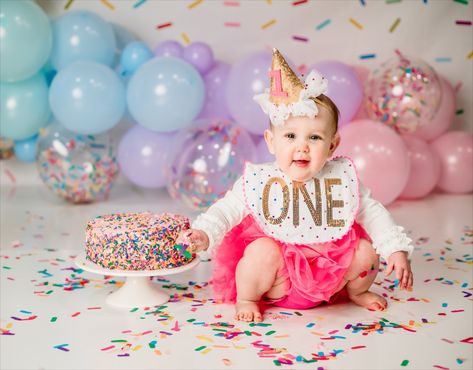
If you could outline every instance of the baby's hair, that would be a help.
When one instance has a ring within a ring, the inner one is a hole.
[[[316,104],[321,106],[328,110],[329,113],[332,118],[332,122],[334,129],[334,134],[337,132],[340,113],[337,107],[333,101],[327,96],[323,94],[322,94],[317,97],[313,98],[311,98]],[[270,128],[273,129],[273,125],[270,121]]]
[[[332,122],[334,126],[334,134],[337,132],[340,113],[337,106],[335,104],[329,97],[323,94],[322,94],[317,97],[313,98],[311,98],[315,103],[322,106],[328,110],[332,118]]]

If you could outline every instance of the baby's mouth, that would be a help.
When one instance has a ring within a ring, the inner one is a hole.
[[[305,167],[309,164],[309,160],[293,160],[293,162],[296,166],[301,167]]]

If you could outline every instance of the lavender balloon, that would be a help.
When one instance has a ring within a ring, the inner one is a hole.
[[[250,55],[240,60],[232,67],[228,80],[226,92],[226,99],[229,111],[234,120],[242,127],[253,133],[261,135],[268,126],[268,118],[261,109],[259,105],[253,100],[253,96],[257,94],[263,93],[265,89],[269,87],[269,74],[271,66],[272,54],[270,51],[262,51]]]
[[[261,138],[256,145],[256,162],[254,163],[263,163],[274,162],[275,160],[275,156],[269,152],[266,142],[263,136]]]
[[[328,90],[327,94],[334,102],[337,106],[340,112],[339,127],[351,121],[357,112],[363,99],[363,87],[355,71],[350,66],[338,61],[329,60],[319,62],[313,65],[309,70],[315,69],[328,79]]]
[[[164,57],[172,57],[181,58],[183,53],[183,47],[179,42],[172,40],[168,40],[162,42],[158,44],[154,50],[154,52],[155,56],[159,57],[163,56]]]
[[[205,86],[206,98],[203,108],[198,118],[215,118],[230,119],[230,113],[228,109],[225,97],[225,91],[229,74],[231,68],[229,64],[222,62],[217,62],[217,64],[203,77]]]
[[[253,161],[255,156],[255,149],[250,135],[242,128],[229,121],[221,121],[209,120],[207,125],[192,126],[180,131],[178,135],[178,140],[174,145],[174,150],[166,164],[165,172],[168,180],[168,190],[173,199],[178,199],[191,208],[197,210],[206,210],[213,202],[222,197],[235,181],[243,172],[244,161]]]
[[[183,59],[194,66],[201,74],[205,74],[211,69],[214,64],[214,59],[213,52],[209,45],[203,42],[194,42],[187,46],[184,50],[182,55]]]
[[[132,183],[145,188],[158,188],[166,185],[163,169],[176,137],[176,133],[158,133],[147,129],[139,125],[135,125],[124,135],[119,145],[118,154],[118,163],[122,172]]]

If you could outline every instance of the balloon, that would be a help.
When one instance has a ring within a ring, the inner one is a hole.
[[[352,65],[351,67],[356,74],[361,83],[361,84],[364,88],[367,84],[368,79],[370,74],[370,70],[367,68],[363,66],[357,65]],[[366,104],[360,104],[358,111],[355,114],[351,120],[355,120],[368,119],[368,115],[366,109]]]
[[[48,100],[48,88],[46,78],[41,74],[37,74],[28,79],[12,83],[5,82],[0,84],[0,135],[15,140],[23,140],[31,137],[37,133],[39,129],[47,124],[50,116],[50,110]]]
[[[126,45],[132,42],[136,41],[136,37],[128,30],[124,27],[118,24],[114,23],[110,23],[113,30],[116,42],[115,54],[114,55],[114,60],[112,64],[114,66],[118,65],[120,61],[120,57],[122,52]]]
[[[399,55],[382,64],[380,68],[373,71],[366,89],[367,109],[369,117],[393,127],[402,134],[412,132],[428,124],[436,115],[442,96],[440,81],[432,67],[423,61]]]
[[[161,57],[153,59],[146,63],[133,75],[128,84],[127,95],[128,108],[132,116],[138,123],[151,130],[161,132],[175,131],[188,126],[201,110],[205,97],[204,84],[199,74],[191,65],[184,61],[173,57]]]
[[[0,9],[0,80],[12,82],[26,79],[36,74],[47,61],[51,51],[52,45],[52,31],[49,19],[40,7],[34,1],[2,1]]]
[[[120,120],[124,113],[126,104],[125,97],[125,88],[116,73],[106,66],[90,61],[80,61],[72,64],[59,71],[50,88],[50,105],[56,119],[71,131],[84,134],[96,134],[104,132],[110,129]]]
[[[121,65],[123,69],[127,73],[133,73],[143,64],[154,57],[150,49],[142,42],[132,42],[126,46],[123,50],[121,57]]]
[[[315,63],[309,70],[315,69],[323,75],[328,81],[328,88],[327,95],[331,98],[338,108],[340,113],[339,122],[339,126],[340,128],[351,120],[357,112],[361,104],[363,96],[363,87],[355,71],[350,66],[338,61],[328,60]]]
[[[72,63],[78,61],[94,61],[111,67],[114,58],[116,49],[116,41],[113,27],[96,14],[88,11],[80,10],[68,12],[54,20],[53,25],[54,40],[51,57],[51,61],[54,68],[58,71]]]
[[[108,198],[109,193],[118,173],[118,166],[116,161],[115,150],[108,133],[98,136],[75,134],[58,124],[53,124],[46,129],[44,135],[40,136],[37,143],[38,147],[37,164],[40,178],[55,194],[64,199],[75,204],[88,203]]]
[[[409,175],[407,183],[399,197],[403,199],[419,199],[424,197],[430,193],[435,187],[438,181],[440,174],[440,162],[437,154],[431,149],[427,143],[419,139],[405,136],[403,138],[407,148],[410,165]]]
[[[390,203],[397,198],[405,187],[408,180],[409,172],[409,160],[406,147],[401,137],[392,129],[375,121],[367,120],[355,121],[343,127],[340,131],[341,139],[341,143],[335,154],[351,157],[357,169],[360,179],[366,186],[372,190],[373,197],[385,205]]]
[[[226,93],[226,102],[231,115],[236,122],[251,133],[261,135],[268,126],[269,119],[253,99],[254,95],[262,93],[269,87],[269,76],[272,58],[272,53],[269,51],[262,51],[250,55],[236,62],[233,66],[228,77]]]
[[[14,151],[15,155],[20,161],[27,162],[34,162],[36,158],[36,151],[37,147],[38,135],[35,135],[34,137],[24,140],[15,141]]]
[[[264,137],[261,137],[261,138],[256,145],[256,159],[255,163],[263,163],[274,162],[275,160],[275,156],[270,153],[267,147],[266,141],[265,141]]]
[[[158,133],[147,129],[139,125],[135,125],[124,135],[119,145],[118,154],[118,163],[123,174],[133,183],[139,186],[147,188],[157,188],[166,186],[166,179],[164,175],[164,167],[168,160],[169,153],[175,144],[176,138],[176,133]]]
[[[444,134],[430,143],[432,148],[439,156],[441,165],[440,178],[437,187],[442,190],[449,193],[467,193],[473,191],[473,136],[470,132],[452,131]]]
[[[172,40],[168,40],[162,42],[158,44],[154,50],[154,52],[155,56],[160,57],[171,57],[180,58],[182,57],[184,48],[183,47],[179,42]]]
[[[229,121],[214,122],[209,120],[207,125],[187,128],[179,132],[177,141],[166,165],[165,171],[168,182],[167,189],[172,197],[181,201],[194,210],[206,210],[213,202],[222,197],[235,181],[243,172],[245,161],[254,161],[255,152],[254,144],[246,131]]]
[[[230,113],[226,104],[225,93],[227,82],[230,71],[230,65],[223,62],[217,62],[213,68],[209,72],[205,74],[203,78],[205,86],[206,97],[204,105],[199,115],[199,118],[213,118],[230,119]]]
[[[195,67],[202,75],[206,73],[213,67],[214,63],[214,59],[213,52],[209,45],[203,42],[194,42],[189,45],[183,50],[182,58]]]
[[[430,141],[438,137],[446,131],[451,125],[454,119],[455,113],[455,93],[453,88],[445,78],[439,77],[442,92],[442,96],[438,110],[432,119],[423,125],[419,126],[417,130],[407,135],[428,141]]]

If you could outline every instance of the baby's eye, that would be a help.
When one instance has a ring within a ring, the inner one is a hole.
[[[310,138],[312,140],[322,140],[322,138],[318,135],[311,135]]]
[[[288,139],[293,139],[295,138],[295,134],[293,133],[288,133],[284,135],[286,136],[284,137],[290,138]]]

